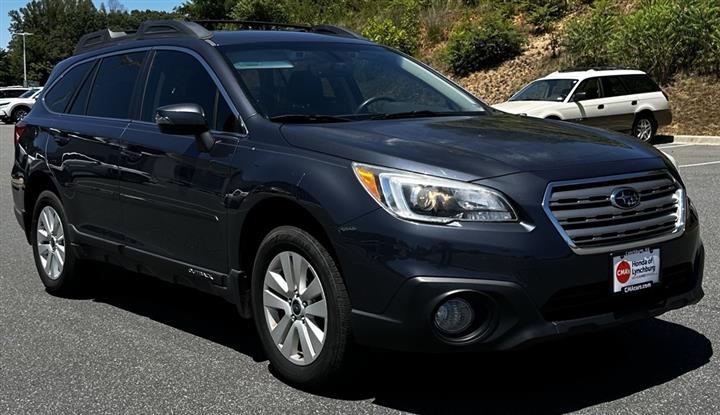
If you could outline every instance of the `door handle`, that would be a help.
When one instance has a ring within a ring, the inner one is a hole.
[[[603,104],[601,104],[596,107],[600,110],[604,109],[605,107],[605,105]]]
[[[637,100],[635,100],[631,102],[632,107],[633,106],[637,105],[638,101],[637,103]]]

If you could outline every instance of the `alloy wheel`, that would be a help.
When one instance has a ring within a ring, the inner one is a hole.
[[[37,223],[37,244],[40,261],[43,269],[48,278],[55,280],[59,278],[62,273],[65,262],[65,253],[66,249],[63,226],[59,215],[53,207],[49,206],[45,206],[40,213]]]
[[[635,134],[637,138],[643,141],[649,141],[652,137],[653,127],[651,121],[645,118],[638,120],[638,122],[635,130]]]
[[[305,366],[316,360],[322,349],[326,338],[328,322],[326,297],[321,281],[311,264],[301,255],[295,252],[283,251],[276,255],[271,261],[265,274],[263,286],[263,309],[268,330],[273,341],[284,357],[296,365]]]
[[[15,114],[14,121],[16,123],[22,121],[27,115],[28,114],[27,111],[23,110],[17,110]]]

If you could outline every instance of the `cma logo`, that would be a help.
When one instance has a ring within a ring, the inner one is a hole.
[[[195,268],[188,268],[188,273],[193,276],[206,278],[214,282],[214,278],[210,273],[194,269]]]

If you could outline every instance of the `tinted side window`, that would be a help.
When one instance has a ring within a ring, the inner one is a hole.
[[[627,75],[622,77],[625,84],[630,89],[632,93],[642,93],[657,92],[661,90],[656,83],[646,75]]]
[[[28,90],[21,89],[19,90],[10,90],[0,91],[0,97],[7,98],[14,98],[18,97],[27,91]]]
[[[177,51],[158,51],[152,63],[142,105],[141,120],[152,122],[157,108],[168,105],[186,103],[192,103],[199,104],[204,110],[205,118],[212,129],[219,130],[234,131],[235,118],[213,80],[203,65],[195,58],[189,54]]]
[[[626,88],[622,82],[618,77],[603,77],[602,81],[604,96],[609,97],[620,96],[630,94]]]
[[[238,132],[238,120],[221,94],[218,94],[217,101],[217,108],[214,125],[216,130],[231,132]]]
[[[71,114],[80,115],[84,115],[86,111],[87,107],[88,100],[90,93],[92,85],[94,75],[97,71],[91,69],[88,75],[77,93],[71,106],[68,112]]]
[[[112,56],[104,58],[100,64],[92,89],[88,105],[87,114],[93,116],[125,119],[129,117],[132,96],[135,88],[137,78],[142,66],[145,52],[132,53]]]
[[[62,76],[45,96],[44,100],[47,107],[52,111],[61,113],[64,112],[73,95],[89,70],[92,64],[91,62],[86,62],[71,69]]]
[[[587,93],[584,100],[589,100],[596,99],[601,97],[601,93],[600,84],[598,78],[591,78],[587,79],[580,84],[574,94],[573,99],[574,101],[576,98],[578,93],[583,92]]]

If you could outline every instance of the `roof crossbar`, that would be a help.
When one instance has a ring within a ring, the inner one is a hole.
[[[200,20],[194,21],[172,20],[153,20],[142,23],[136,31],[113,31],[109,29],[105,29],[90,33],[82,36],[75,47],[74,54],[78,54],[103,47],[133,41],[154,38],[179,37],[189,37],[204,40],[213,38],[213,33],[207,30],[225,26],[236,26],[245,30],[284,30],[299,31],[352,38],[359,39],[366,39],[361,36],[349,30],[340,27],[329,25],[318,25],[314,26],[269,22],[238,20]]]
[[[190,37],[200,39],[211,39],[214,34],[195,22],[175,20],[154,20],[143,22],[136,31],[120,32],[111,31],[110,29],[105,29],[90,33],[81,37],[76,46],[73,54],[78,54],[102,47],[137,40],[168,37]]]

